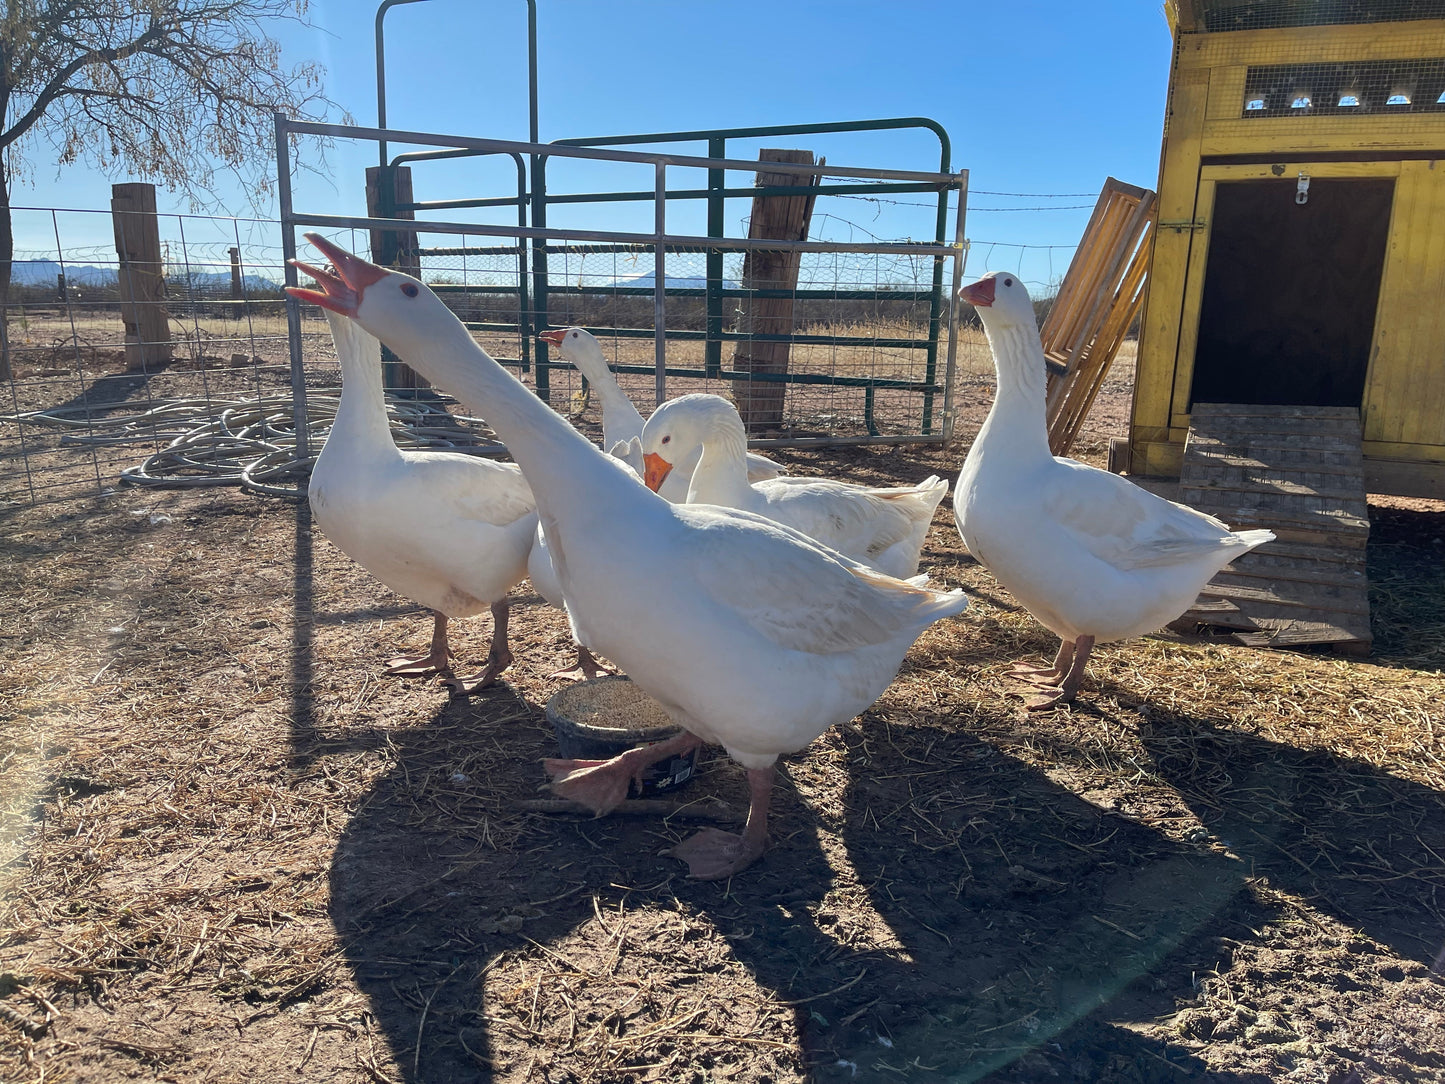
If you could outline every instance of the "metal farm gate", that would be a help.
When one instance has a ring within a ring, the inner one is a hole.
[[[935,122],[919,118],[574,139],[545,144],[292,121],[276,118],[283,251],[291,258],[301,229],[318,230],[344,246],[428,280],[498,361],[533,380],[539,396],[579,415],[585,390],[569,366],[552,359],[535,335],[550,327],[584,325],[602,340],[624,389],[654,404],[687,391],[711,390],[737,401],[758,445],[946,441],[950,435],[956,292],[963,272],[967,171],[950,172],[948,136]],[[931,197],[933,239],[811,240],[758,235],[757,210],[769,201],[856,198],[885,202],[920,192]],[[940,169],[916,171],[726,157],[727,141],[902,128],[926,129],[940,140]],[[368,171],[369,216],[323,214],[294,204],[288,154],[293,135],[376,142],[382,165]],[[505,194],[441,200],[413,199],[411,170],[445,159],[510,158],[517,185]],[[308,359],[328,347],[324,323],[293,302],[289,319],[295,409],[304,418]],[[552,191],[547,180],[579,164],[604,163],[630,174],[630,186],[603,191]],[[615,204],[650,205],[652,230],[600,229],[549,224],[549,209],[606,221]],[[668,214],[700,202],[706,207],[705,234],[669,232]],[[727,236],[727,203],[752,200],[754,236]],[[389,366],[387,383],[412,396],[430,397],[402,366]],[[705,157],[625,146],[704,143]],[[500,208],[512,222],[463,221],[456,212],[496,213]],[[386,158],[392,144],[413,148]]]

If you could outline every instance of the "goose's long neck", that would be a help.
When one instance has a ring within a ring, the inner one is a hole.
[[[991,445],[1006,447],[1008,455],[1018,463],[1035,457],[1050,458],[1046,414],[1046,367],[1041,342],[1035,329],[1012,325],[1001,329],[986,328],[995,364],[997,387],[995,400],[975,443],[976,448]]]
[[[748,510],[752,509],[755,492],[748,483],[746,461],[746,430],[734,419],[713,418],[705,421],[701,451],[689,485],[688,503],[706,503]]]
[[[619,440],[629,440],[641,434],[643,419],[632,400],[622,389],[599,350],[579,357],[575,363],[598,395],[603,415],[603,449],[608,450]]]
[[[436,384],[448,390],[490,424],[527,477],[545,521],[555,519],[557,511],[566,507],[586,507],[610,500],[624,500],[646,490],[634,484],[569,423],[500,366],[475,341],[461,323],[449,314],[430,324],[426,336],[390,343],[406,362]]]
[[[379,343],[362,328],[348,319],[337,317],[332,319],[333,333],[342,379],[342,392],[328,443],[333,455],[343,446],[353,455],[359,449],[375,453],[390,454],[397,452],[387,417]]]

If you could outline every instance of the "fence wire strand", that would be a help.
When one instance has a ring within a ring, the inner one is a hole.
[[[162,213],[154,297],[144,297],[146,268],[120,261],[115,246],[93,240],[113,233],[110,211],[14,207],[18,237],[53,236],[53,247],[16,251],[7,308],[8,406],[0,421],[0,505],[42,503],[104,493],[118,484],[159,485],[239,484],[263,493],[294,496],[303,491],[309,462],[295,459],[282,253],[277,222]],[[795,312],[791,370],[803,380],[788,386],[781,423],[762,437],[916,434],[924,425],[921,387],[932,380],[927,345],[933,256],[807,252],[799,262],[797,285],[787,292]],[[622,384],[646,414],[653,403],[653,258],[650,246],[554,245],[546,246],[552,286],[546,315],[551,327],[578,323],[597,332]],[[760,341],[748,313],[761,291],[744,283],[743,253],[729,252],[710,282],[708,253],[694,250],[666,254],[668,346],[668,395],[704,390],[730,396],[755,394],[767,384],[740,372],[740,359]],[[490,237],[452,235],[422,255],[423,278],[434,286],[490,353],[528,381],[535,381],[536,345],[522,340],[538,319],[537,298],[529,296],[532,250]],[[391,389],[394,430],[402,446],[495,451],[491,433],[443,394]],[[315,311],[303,306],[302,326],[311,449],[321,447],[340,378],[327,327]],[[906,237],[907,229],[885,219],[863,225],[847,217],[847,203],[824,210],[820,203],[809,239],[833,241]],[[589,431],[601,420],[579,374],[552,359],[550,402]],[[139,334],[136,322],[147,308],[162,313],[163,335]],[[724,298],[722,328],[708,326],[706,298],[710,290]],[[354,231],[334,238],[353,251],[369,251],[367,234]],[[921,236],[937,203],[895,212],[914,215]]]

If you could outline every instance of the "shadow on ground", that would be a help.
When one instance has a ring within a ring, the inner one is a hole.
[[[678,863],[656,853],[683,832],[648,818],[577,819],[516,812],[541,779],[536,760],[553,750],[539,711],[501,687],[473,704],[448,703],[427,723],[389,733],[396,766],[356,812],[337,849],[331,876],[331,918],[393,1054],[414,1083],[479,1079],[528,1063],[566,1080],[569,1059],[604,1056],[584,1033],[599,1028],[618,1043],[658,1025],[619,1017],[605,990],[624,948],[605,934],[626,924],[628,951],[649,953],[648,971],[620,989],[651,1003],[664,1021],[706,975],[706,996],[735,1005],[769,997],[782,1023],[752,1032],[757,1043],[801,1042],[807,1070],[819,1081],[877,1079],[928,1068],[949,1080],[1259,1080],[1253,1075],[1212,1076],[1190,1053],[1107,1021],[1112,1010],[1132,1019],[1168,1014],[1190,992],[1190,954],[1180,950],[1269,919],[1258,902],[1240,900],[1248,871],[1241,859],[1169,839],[1123,816],[1098,809],[980,738],[938,726],[895,727],[872,713],[836,734],[831,749],[792,760],[791,772],[844,771],[841,807],[814,809],[800,800],[787,771],[779,777],[773,847],[758,866],[725,885],[690,883]],[[720,759],[693,788],[744,805],[742,774]],[[759,1071],[755,1065],[689,1057],[691,1069]],[[549,967],[567,991],[560,1000],[539,974]],[[740,965],[750,990],[734,989],[727,968]]]

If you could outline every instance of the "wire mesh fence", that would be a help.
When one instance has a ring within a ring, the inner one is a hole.
[[[125,485],[240,485],[265,494],[299,496],[340,394],[340,376],[326,323],[312,306],[298,307],[299,369],[289,351],[283,225],[273,220],[160,214],[152,241],[138,242],[130,224],[145,211],[119,207],[104,211],[15,208],[16,236],[33,240],[15,254],[5,320],[6,406],[0,409],[0,504],[29,504],[86,497]],[[891,251],[803,251],[795,281],[782,290],[749,280],[743,248],[726,251],[719,262],[698,246],[667,244],[661,264],[648,243],[590,243],[561,235],[537,245],[534,238],[428,231],[418,222],[418,232],[434,247],[420,249],[419,270],[493,356],[540,390],[589,435],[600,435],[600,409],[577,372],[537,349],[537,329],[578,324],[596,333],[624,388],[646,413],[654,404],[657,374],[655,285],[659,266],[665,279],[667,396],[707,390],[734,397],[750,393],[738,357],[774,336],[758,328],[758,299],[784,296],[791,307],[789,384],[775,423],[754,432],[766,442],[892,439],[943,432],[947,317],[930,298],[939,256],[908,251],[906,237]],[[501,452],[486,426],[441,393],[388,378],[394,432],[402,446],[459,448],[481,454]],[[820,201],[810,240],[888,240],[878,220],[860,226]],[[348,250],[369,254],[374,237],[363,227],[324,230]],[[298,386],[310,456],[296,452]],[[547,262],[546,297],[539,302],[535,289],[539,248]]]
[[[939,366],[936,342],[929,341],[930,302],[931,259],[879,254],[808,253],[801,259],[796,287],[783,292],[793,307],[788,387],[781,416],[759,439],[844,438],[915,435],[941,426],[941,399],[926,418],[924,397],[905,388],[928,385]],[[650,246],[550,245],[547,320],[552,326],[582,326],[596,334],[621,385],[645,410],[654,403],[654,257]],[[721,276],[708,278],[705,251],[668,251],[665,257],[668,396],[701,390],[735,398],[750,394],[750,381],[737,375],[736,357],[748,351],[759,335],[749,313],[749,301],[762,291],[745,288],[741,252],[726,255]],[[463,249],[422,250],[426,275],[499,357],[522,367],[522,350],[505,335],[518,319],[518,292],[479,292],[507,276],[507,269]],[[578,402],[584,390],[580,375],[566,365],[552,368],[548,382],[554,407]],[[720,363],[708,365],[707,296],[710,284],[724,296]]]
[[[118,243],[93,243],[113,230],[114,212],[15,208],[16,235],[33,238],[47,232],[56,238],[54,248],[16,250],[5,318],[5,407],[0,410],[0,504],[29,504],[86,497],[124,485],[243,485],[263,494],[294,495],[310,464],[296,461],[282,250],[275,221],[186,215],[157,215],[159,261],[137,260]],[[481,425],[434,402],[395,400],[392,405],[399,444],[417,447],[477,446],[487,440]],[[340,378],[325,321],[314,311],[304,313],[310,427],[324,437],[340,393]]]
[[[52,250],[17,250],[7,310],[7,402],[0,418],[0,503],[26,504],[85,497],[123,485],[242,485],[259,492],[294,495],[308,466],[296,460],[282,255],[274,221],[161,215],[161,287],[153,301],[126,300],[121,283],[129,272],[113,246],[65,243],[67,231],[84,237],[109,228],[110,213],[21,209],[16,214],[51,217],[58,241]],[[924,425],[921,396],[886,387],[922,384],[927,379],[929,306],[918,288],[932,272],[929,259],[819,253],[801,260],[791,372],[806,381],[790,387],[782,424],[767,431],[777,439],[918,433]],[[646,412],[654,399],[652,253],[559,245],[551,248],[554,281],[572,288],[551,295],[549,317],[552,326],[582,325],[596,332],[623,387]],[[528,340],[514,246],[465,245],[424,255],[423,278],[441,294],[487,350],[526,380],[534,380],[535,345]],[[705,256],[675,252],[666,258],[669,343],[670,395],[703,390],[732,395],[738,381],[705,376]],[[394,389],[389,399],[398,440],[405,446],[492,450],[489,431],[444,395]],[[300,312],[312,452],[324,437],[340,391],[340,376],[327,327],[315,308]],[[600,412],[575,369],[552,362],[551,403],[587,431],[600,427]],[[729,294],[724,364],[747,343],[740,254],[729,254],[720,286]],[[138,336],[127,311],[146,306],[163,315],[164,335]],[[366,252],[366,234],[356,230],[336,238],[353,251]]]
[[[111,212],[15,208],[13,212],[17,237],[54,236],[54,248],[16,251],[5,322],[9,409],[0,429],[6,468],[0,475],[0,501],[29,503],[83,495],[115,485],[148,452],[158,452],[194,421],[218,415],[229,406],[260,401],[287,378],[286,331],[274,226],[250,220],[160,215],[157,258],[142,268],[96,238],[118,235]],[[233,293],[232,251],[241,271]]]

